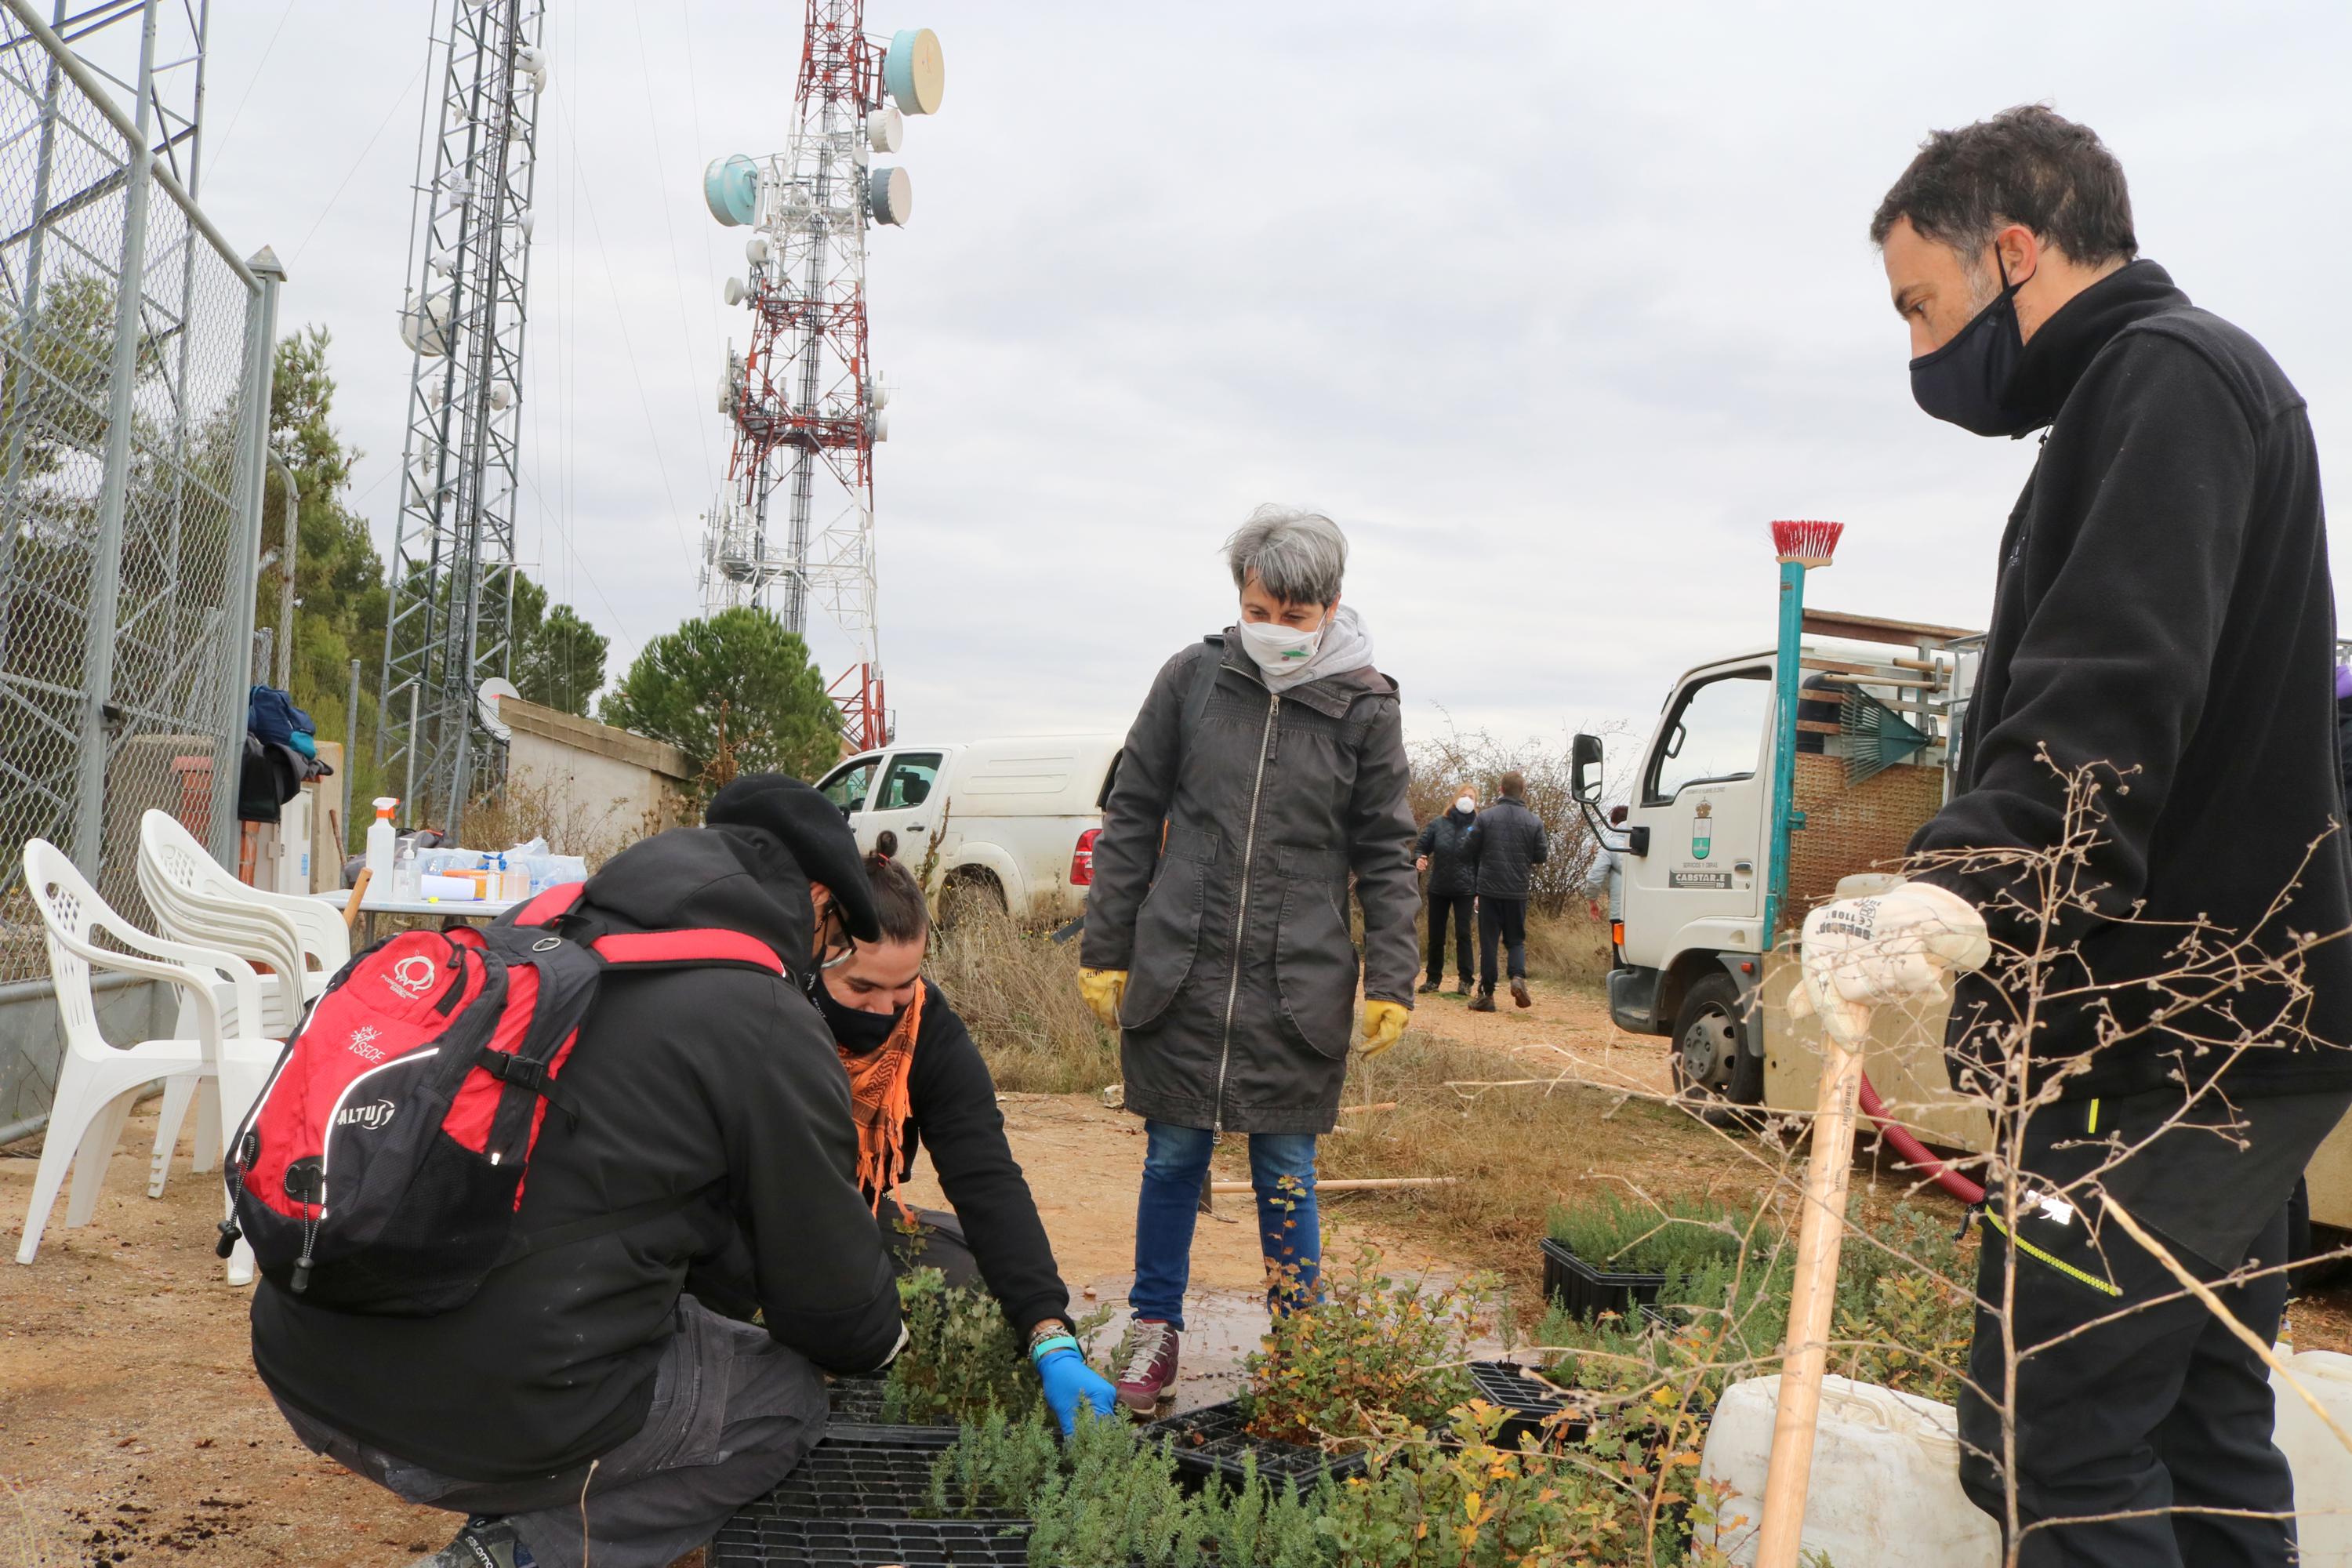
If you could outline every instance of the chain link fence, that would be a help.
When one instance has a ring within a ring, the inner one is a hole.
[[[243,756],[275,285],[236,258],[147,149],[152,138],[18,0],[0,0],[0,997],[35,995],[48,973],[39,920],[22,884],[21,844],[37,836],[60,846],[126,918],[152,929],[134,873],[139,816],[151,806],[171,811],[233,866],[236,778]],[[0,1027],[0,1124],[45,1109],[57,1047],[47,1028]]]

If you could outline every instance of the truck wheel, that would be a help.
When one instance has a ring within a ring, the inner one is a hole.
[[[1762,1099],[1762,1063],[1748,1048],[1749,1027],[1741,990],[1730,975],[1719,972],[1706,975],[1689,988],[1679,1010],[1675,1029],[1671,1068],[1677,1091],[1692,1099],[1727,1100],[1736,1104],[1758,1104]]]

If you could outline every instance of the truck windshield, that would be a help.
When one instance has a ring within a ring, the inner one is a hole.
[[[820,786],[821,792],[845,814],[862,810],[866,805],[877,758],[868,757],[855,760],[832,774]]]
[[[1683,789],[1696,783],[1730,781],[1754,776],[1773,695],[1768,669],[1758,668],[1732,672],[1691,687],[1683,694],[1650,760],[1643,798],[1648,805],[1667,804]]]

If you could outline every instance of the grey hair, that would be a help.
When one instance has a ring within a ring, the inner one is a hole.
[[[1254,574],[1269,594],[1286,603],[1328,605],[1339,598],[1348,555],[1346,537],[1330,519],[1317,512],[1270,503],[1256,508],[1246,522],[1229,538],[1224,546],[1236,587],[1244,589]]]

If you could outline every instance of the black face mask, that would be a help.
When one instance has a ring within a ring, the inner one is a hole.
[[[2014,309],[2014,294],[2026,279],[2010,283],[2003,269],[2001,292],[1972,318],[1951,341],[1930,353],[1912,360],[1908,366],[1916,402],[1927,414],[1981,436],[2017,436],[2032,426],[2025,417],[2009,408],[2004,398],[2024,348]]]
[[[888,1014],[871,1014],[846,1005],[838,1001],[822,977],[813,973],[808,978],[808,989],[837,1046],[859,1056],[880,1047],[899,1020],[904,1009]]]

